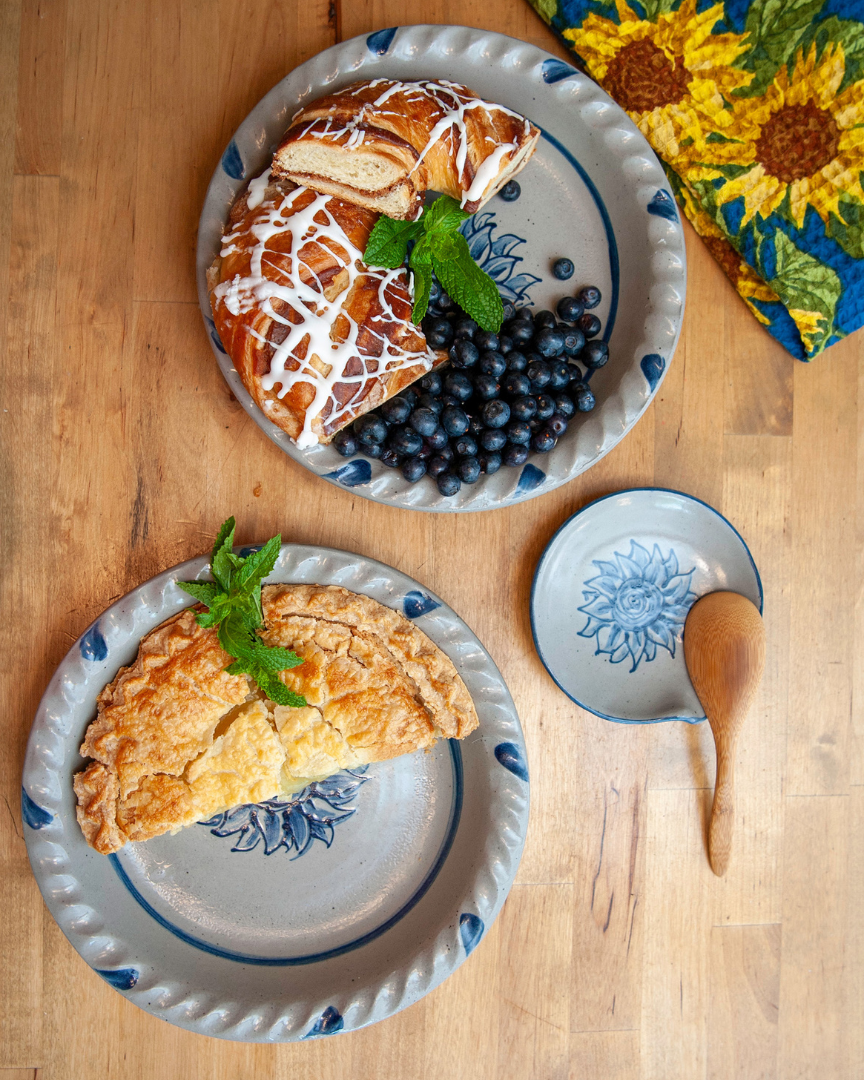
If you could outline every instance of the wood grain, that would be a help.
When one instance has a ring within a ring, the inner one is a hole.
[[[681,345],[655,403],[627,439],[585,476],[531,503],[483,515],[426,515],[397,511],[320,482],[273,447],[235,402],[214,363],[194,300],[194,242],[202,194],[220,154],[247,111],[295,65],[338,40],[413,19],[488,27],[569,55],[523,0],[433,0],[415,14],[394,0],[224,0],[175,4],[160,0],[9,0],[0,7],[0,600],[4,753],[0,759],[0,1080],[372,1080],[383,1075],[394,1080],[855,1080],[864,1074],[864,924],[860,912],[864,867],[864,340],[856,334],[809,365],[796,364],[759,326],[688,226],[689,297]],[[532,805],[528,842],[513,895],[466,965],[426,998],[389,1021],[354,1034],[287,1046],[251,1046],[197,1036],[150,1017],[102,981],[76,954],[44,908],[26,859],[19,808],[22,756],[38,699],[68,646],[108,603],[163,568],[207,550],[222,519],[236,513],[241,543],[272,535],[359,551],[412,574],[451,603],[483,639],[508,682],[522,717],[529,753]],[[725,879],[714,879],[704,858],[704,833],[715,774],[708,725],[623,727],[584,713],[557,690],[534,653],[527,607],[536,560],[561,522],[592,499],[627,486],[674,486],[707,500],[727,515],[748,541],[763,578],[768,646],[765,679],[739,743],[735,856]]]

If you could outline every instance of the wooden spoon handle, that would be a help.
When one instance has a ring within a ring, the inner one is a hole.
[[[723,876],[727,870],[731,854],[733,825],[734,821],[734,792],[733,755],[718,750],[716,783],[708,836],[709,858],[713,872],[718,876]]]

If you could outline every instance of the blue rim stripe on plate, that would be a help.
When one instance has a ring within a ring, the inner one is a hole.
[[[457,741],[449,739],[454,789],[450,821],[447,833],[435,862],[414,895],[392,916],[380,926],[357,939],[342,946],[316,954],[298,957],[263,957],[239,953],[221,948],[184,931],[160,914],[141,894],[129,877],[116,853],[109,855],[108,859],[127,890],[145,911],[160,925],[182,941],[206,953],[240,963],[261,966],[299,966],[325,961],[355,950],[381,936],[412,910],[433,884],[449,854],[460,822],[463,799],[463,771],[461,750]]]
[[[307,1039],[334,1034],[344,1029],[344,1019],[337,1009],[333,1006],[328,1006],[317,1020],[313,1026],[302,1038]]]
[[[499,763],[506,769],[526,783],[530,782],[526,759],[520,747],[512,742],[502,742],[495,747],[494,754]]]
[[[382,56],[387,53],[399,27],[390,27],[370,34],[366,39],[366,45],[370,52],[378,56]]]
[[[461,913],[459,926],[460,938],[467,957],[471,954],[479,943],[485,930],[485,924],[480,917],[472,913]]]
[[[55,816],[37,804],[29,795],[22,785],[21,792],[21,812],[24,823],[34,830],[39,830],[51,824]]]
[[[740,533],[728,519],[711,505],[692,495],[677,490],[658,487],[641,487],[620,490],[591,501],[564,521],[555,532],[544,548],[534,573],[529,602],[529,609],[532,637],[537,655],[550,677],[566,697],[586,711],[603,719],[618,723],[636,725],[679,721],[694,724],[704,721],[707,717],[671,716],[642,719],[631,719],[612,716],[590,707],[569,693],[556,677],[543,654],[538,641],[535,618],[535,596],[540,571],[550,549],[561,532],[576,518],[591,508],[605,501],[628,494],[647,492],[655,492],[674,495],[702,505],[722,520],[732,531],[741,543],[754,573],[759,593],[759,612],[763,613],[764,593],[760,574],[747,544]]]
[[[94,969],[102,978],[117,990],[128,990],[134,988],[138,981],[140,976],[138,970],[133,967],[116,969]]]
[[[107,644],[100,630],[99,620],[84,633],[79,642],[79,648],[82,656],[87,660],[97,662],[105,660],[108,654]]]

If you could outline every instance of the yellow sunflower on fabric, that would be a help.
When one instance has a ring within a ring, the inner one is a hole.
[[[864,79],[854,83],[838,94],[846,70],[842,44],[828,44],[819,60],[815,45],[805,54],[799,51],[791,76],[784,65],[761,98],[730,98],[729,122],[721,134],[735,141],[706,143],[701,140],[692,148],[694,164],[683,173],[688,182],[722,177],[734,165],[743,170],[717,190],[715,198],[720,206],[744,196],[743,228],[757,213],[765,219],[789,197],[789,211],[795,224],[801,229],[808,205],[813,207],[827,225],[831,212],[842,218],[839,203],[842,195],[864,202],[860,175],[864,163]]]
[[[591,12],[580,27],[564,30],[564,35],[584,61],[588,71],[628,113],[658,153],[677,168],[685,167],[693,160],[691,143],[701,144],[709,132],[725,132],[733,117],[723,102],[733,90],[748,86],[754,75],[731,66],[747,49],[746,34],[724,33],[712,35],[712,28],[725,16],[722,2],[698,14],[695,0],[685,0],[676,11],[661,14],[655,22],[642,19],[622,0],[615,0],[621,25]]]

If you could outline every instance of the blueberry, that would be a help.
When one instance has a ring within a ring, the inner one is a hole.
[[[530,341],[534,334],[534,327],[533,322],[528,319],[510,321],[507,327],[507,335],[517,344],[524,344]]]
[[[429,298],[429,305],[437,305],[443,290],[438,280],[433,277],[430,287]]]
[[[479,415],[474,415],[469,418],[468,434],[475,438],[479,438],[485,428],[482,420]]]
[[[479,479],[481,472],[480,462],[476,456],[470,456],[462,459],[457,466],[457,472],[461,480],[467,484],[473,484]]]
[[[422,320],[422,327],[427,337],[427,341],[435,347],[442,347],[451,343],[453,339],[453,327],[449,320],[441,316],[429,318],[428,316]],[[435,343],[432,342],[434,337]]]
[[[555,402],[552,396],[545,394],[541,394],[536,397],[537,405],[536,419],[540,421],[546,421],[552,416],[555,411]]]
[[[461,401],[453,395],[444,392],[439,399],[443,408],[455,405],[461,407]]]
[[[440,395],[442,388],[442,376],[436,371],[432,371],[425,375],[419,382],[420,387],[427,395]]]
[[[472,341],[465,339],[458,339],[449,351],[450,360],[453,368],[462,369],[467,369],[475,366],[479,358],[479,351],[476,345]]]
[[[532,385],[529,375],[512,372],[507,375],[502,384],[503,391],[513,397],[523,396],[531,393]]]
[[[564,353],[570,356],[577,356],[585,344],[585,337],[583,333],[580,329],[573,327],[564,336]]]
[[[579,356],[580,361],[587,367],[591,369],[599,368],[605,365],[609,357],[609,352],[607,344],[602,341],[595,340],[587,343],[581,352]]]
[[[507,426],[506,431],[508,443],[522,445],[526,445],[530,442],[531,436],[531,429],[526,421],[511,421]]]
[[[480,464],[481,472],[491,475],[499,470],[502,463],[502,459],[500,454],[496,452],[486,452],[478,455],[478,460]]]
[[[467,318],[456,319],[454,326],[454,332],[456,340],[472,340],[478,328],[477,324],[473,319]]]
[[[550,365],[550,371],[551,375],[549,385],[550,389],[557,390],[561,390],[568,386],[571,380],[571,369],[569,364],[563,360],[555,360]]]
[[[581,317],[578,322],[579,327],[587,338],[596,336],[601,331],[601,324],[599,318],[592,314],[586,312]]]
[[[470,397],[473,391],[473,387],[470,379],[465,375],[457,371],[452,371],[445,376],[443,387],[445,392],[456,399],[461,402],[467,401]]]
[[[500,399],[496,399],[486,403],[483,407],[481,413],[484,424],[490,428],[500,428],[504,426],[510,418],[510,407],[506,402]]]
[[[413,457],[406,460],[402,465],[402,475],[409,483],[415,483],[420,480],[427,470],[427,462],[417,457]]]
[[[592,309],[597,307],[601,301],[602,297],[599,289],[593,286],[586,286],[580,290],[578,298],[582,303],[585,309]]]
[[[482,401],[490,400],[498,396],[501,388],[499,383],[493,375],[481,374],[474,377],[474,393]]]
[[[389,448],[393,450],[398,454],[404,456],[412,456],[418,453],[422,446],[422,438],[420,434],[408,427],[398,427],[392,429],[387,440]]]
[[[388,467],[393,468],[399,467],[403,459],[403,455],[391,447],[383,451],[381,458],[382,463]]]
[[[413,388],[407,388],[400,396],[401,400],[405,402],[411,411],[416,406],[419,395]],[[403,421],[389,421],[387,422],[399,423]]]
[[[503,333],[498,335],[499,339],[498,352],[505,357],[513,350],[515,344],[513,340],[509,335]]]
[[[488,351],[497,351],[499,343],[496,333],[481,330],[476,333],[474,337],[474,343],[481,352]]]
[[[507,364],[505,359],[499,352],[490,350],[483,353],[480,358],[479,364],[479,368],[482,373],[499,378],[507,370]]]
[[[461,457],[470,457],[476,455],[478,449],[476,441],[471,436],[466,434],[456,439],[453,445],[456,454]]]
[[[379,443],[366,446],[367,445],[358,444],[358,451],[367,457],[375,459],[380,459],[385,451],[384,443]]]
[[[512,444],[507,447],[502,456],[502,464],[511,467],[522,465],[527,459],[529,451],[527,446]]]
[[[434,453],[433,449],[429,446],[428,442],[424,438],[423,444],[418,452],[415,456],[416,458],[424,461],[431,457]]]
[[[434,451],[439,451],[448,444],[448,436],[443,427],[439,425],[435,431],[425,439],[426,444]]]
[[[452,309],[456,306],[455,303],[449,295],[442,290],[436,301],[437,306],[443,311],[447,311]]]
[[[527,369],[526,374],[531,384],[531,389],[535,392],[544,388],[549,382],[551,378],[551,372],[548,364],[541,360],[530,364]]]
[[[566,433],[568,422],[566,418],[556,411],[547,422],[547,429],[557,438]]]
[[[354,432],[349,429],[341,429],[333,439],[333,446],[342,457],[350,457],[358,452],[358,442]]]
[[[508,321],[512,319],[515,313],[515,308],[512,303],[508,301],[503,301],[503,310],[502,321]]]
[[[546,329],[553,329],[557,327],[557,320],[554,313],[546,308],[537,312],[534,317],[534,321],[535,331]]]
[[[546,428],[542,428],[533,434],[531,441],[531,446],[534,451],[541,453],[547,453],[551,451],[556,444],[557,440],[553,433]]]
[[[595,398],[593,393],[587,385],[583,384],[577,384],[571,387],[571,393],[577,409],[581,412],[586,412],[592,410],[595,405]]]
[[[443,408],[443,404],[440,397],[428,393],[420,396],[418,402],[417,411],[424,410],[432,410],[437,416]]]
[[[564,297],[558,303],[556,309],[558,315],[560,319],[567,323],[574,323],[582,316],[584,309],[584,305],[577,299],[573,297]]]
[[[387,436],[388,429],[387,425],[382,418],[372,413],[362,416],[355,424],[355,431],[358,441],[364,445],[381,444]]]
[[[583,373],[580,367],[572,359],[567,363],[570,369],[571,379],[571,389],[572,387],[572,383],[581,382],[583,377]]]
[[[511,404],[511,415],[515,420],[524,421],[530,420],[535,416],[538,407],[536,399],[528,394],[515,399]]]
[[[428,461],[426,467],[428,474],[434,478],[438,476],[449,468],[449,461],[440,455],[434,455]]]
[[[528,363],[527,359],[522,352],[514,350],[508,354],[506,358],[508,371],[515,372],[524,372]]]
[[[552,274],[559,280],[566,280],[572,277],[575,268],[572,260],[565,258],[557,258],[552,265]]]
[[[448,440],[447,445],[439,450],[436,456],[437,456],[443,459],[448,463],[452,463],[455,457],[455,453]]]
[[[448,469],[440,473],[436,479],[437,484],[440,494],[446,497],[452,496],[458,493],[461,487],[461,480],[456,474]]]
[[[438,412],[430,408],[417,407],[411,416],[409,422],[411,428],[421,436],[430,436],[438,428]]]
[[[493,452],[502,449],[506,443],[507,439],[504,431],[500,429],[490,429],[486,428],[480,436],[480,444],[485,451]]]
[[[503,186],[498,193],[502,200],[509,202],[515,201],[521,195],[521,188],[519,184],[516,180],[511,180]]]
[[[441,417],[442,426],[449,436],[454,437],[458,437],[468,431],[469,423],[468,417],[464,410],[460,407],[451,405],[446,407],[443,411]],[[484,408],[484,409],[495,403],[490,401]]]
[[[542,356],[546,358],[551,358],[557,356],[563,351],[564,343],[564,336],[559,330],[550,328],[543,329],[535,336],[534,343],[537,352]]]
[[[575,406],[571,397],[566,394],[559,394],[554,397],[556,410],[556,414],[559,414],[568,420],[575,414]]]

